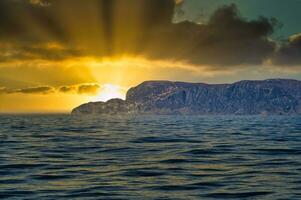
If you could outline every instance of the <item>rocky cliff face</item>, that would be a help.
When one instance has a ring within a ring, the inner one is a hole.
[[[282,79],[271,79],[262,81],[242,81],[231,84],[214,84],[192,83],[161,81],[146,81],[137,86],[130,89],[127,93],[125,101],[116,99],[105,102],[98,102],[85,104],[73,110],[72,114],[103,114],[126,113],[140,113],[163,114],[254,114],[301,114],[301,81]]]
[[[85,115],[89,115],[108,114],[117,114],[121,113],[126,114],[137,113],[138,111],[138,107],[135,103],[131,103],[127,101],[125,101],[121,99],[112,99],[106,102],[92,102],[85,104],[81,105],[78,107],[72,110],[72,114],[78,115],[82,114]]]

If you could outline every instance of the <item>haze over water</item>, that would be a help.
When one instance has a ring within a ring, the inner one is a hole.
[[[21,116],[4,115],[0,117],[0,198],[17,199],[170,199],[301,199],[301,117],[272,116],[266,117],[256,116],[141,116],[80,118],[67,115],[25,115]]]

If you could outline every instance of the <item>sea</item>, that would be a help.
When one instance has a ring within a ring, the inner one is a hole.
[[[288,199],[301,199],[301,116],[157,116],[148,115],[136,116],[100,116],[78,117],[65,114],[49,115],[0,115],[0,199],[32,199],[36,200],[49,199],[58,199],[149,200],[239,199],[281,200]]]

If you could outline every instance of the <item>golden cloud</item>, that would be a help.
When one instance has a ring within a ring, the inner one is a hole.
[[[13,94],[17,93],[30,94],[44,94],[44,95],[53,93],[57,92],[62,93],[73,93],[83,95],[81,94],[96,95],[100,87],[98,84],[94,83],[85,83],[83,84],[78,85],[62,86],[57,87],[43,86],[34,87],[22,88],[12,89],[4,87],[0,87],[0,94]]]

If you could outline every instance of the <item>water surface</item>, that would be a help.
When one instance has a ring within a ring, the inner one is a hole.
[[[301,117],[276,116],[272,117],[250,116],[154,116],[100,117],[82,118],[65,115],[23,115],[18,116],[2,115],[0,119],[0,198],[15,199],[131,199],[181,199],[185,200],[200,199],[301,199]]]

